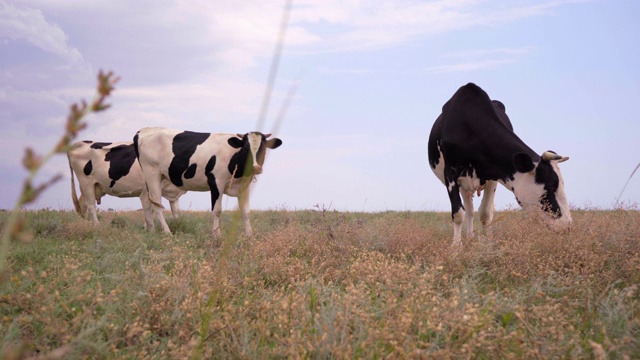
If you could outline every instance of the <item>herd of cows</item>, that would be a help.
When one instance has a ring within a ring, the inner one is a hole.
[[[220,236],[219,218],[222,210],[222,194],[237,197],[246,235],[252,235],[249,214],[250,185],[255,176],[262,173],[267,149],[276,149],[283,143],[280,139],[258,132],[242,134],[203,133],[154,127],[142,129],[135,134],[133,141],[112,143],[83,141],[74,144],[67,153],[71,174],[72,199],[76,210],[83,218],[90,218],[97,224],[96,205],[105,194],[118,197],[140,197],[145,217],[145,229],[154,230],[154,218],[158,220],[164,232],[170,232],[162,211],[161,196],[170,202],[173,217],[177,217],[179,197],[188,191],[210,191],[213,216],[213,237]],[[428,144],[429,166],[446,187],[451,204],[454,231],[452,247],[461,246],[462,228],[464,223],[468,239],[473,237],[473,195],[484,193],[479,209],[479,217],[484,227],[490,226],[493,217],[495,192],[498,182],[514,193],[523,209],[541,214],[544,222],[554,230],[567,230],[571,222],[571,216],[558,164],[569,159],[548,150],[539,155],[524,143],[514,132],[503,103],[490,99],[486,92],[472,82],[461,87],[443,107],[432,128]],[[78,180],[81,196],[77,197],[74,175]]]

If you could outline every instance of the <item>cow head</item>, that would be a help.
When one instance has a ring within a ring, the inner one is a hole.
[[[518,202],[524,210],[537,212],[542,209],[543,218],[550,228],[558,231],[567,229],[571,222],[571,216],[564,188],[563,179],[558,164],[569,159],[547,150],[541,156],[539,161],[535,162],[528,154],[518,153],[514,155],[513,160],[516,171],[512,188]]]
[[[274,149],[282,145],[282,141],[278,138],[267,139],[273,134],[263,134],[259,132],[251,132],[244,134],[236,134],[237,137],[233,137],[228,140],[229,145],[233,147],[242,149],[241,151],[246,153],[247,155],[245,171],[245,175],[257,174],[261,174],[263,170],[262,169],[265,160],[266,148]]]

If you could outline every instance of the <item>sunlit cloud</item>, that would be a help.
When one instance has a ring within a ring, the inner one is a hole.
[[[493,56],[521,56],[528,55],[534,52],[536,48],[532,46],[522,46],[524,47],[508,48],[502,48],[480,49],[467,49],[460,51],[452,52],[446,55],[447,57],[458,58],[463,58],[476,57],[474,58]]]
[[[0,38],[9,39],[13,41],[24,40],[33,45],[47,52],[58,56],[73,64],[80,64],[84,62],[83,58],[79,50],[73,47],[68,44],[68,37],[60,27],[47,21],[40,10],[29,8],[19,8],[0,0]]]
[[[516,62],[516,60],[512,59],[502,59],[500,60],[486,60],[475,62],[462,63],[437,66],[426,68],[426,73],[437,73],[460,72],[464,72],[475,71],[494,68],[504,65],[509,64]]]
[[[524,18],[549,14],[562,5],[576,1],[517,2],[509,1],[454,1],[446,0],[430,2],[412,1],[373,0],[368,2],[352,1],[303,1],[297,7],[293,17],[295,25],[308,24],[309,32],[315,39],[311,48],[300,47],[296,50],[304,52],[329,52],[360,51],[385,48],[405,43],[419,37],[478,27],[494,26],[519,20]]]

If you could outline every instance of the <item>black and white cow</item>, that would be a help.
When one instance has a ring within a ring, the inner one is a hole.
[[[540,211],[545,222],[553,229],[560,230],[568,228],[571,221],[571,216],[558,163],[568,160],[568,157],[562,157],[551,151],[538,155],[515,134],[504,105],[500,102],[489,98],[488,94],[475,84],[471,83],[459,88],[449,101],[444,104],[441,115],[436,119],[429,136],[428,151],[430,167],[447,188],[451,204],[454,227],[453,246],[461,246],[461,229],[464,221],[468,238],[474,237],[473,222],[473,194],[485,191],[479,210],[480,220],[485,228],[491,223],[494,211],[494,198],[496,187],[498,182],[514,193],[517,201],[527,211]]]
[[[140,197],[145,214],[145,227],[153,226],[151,207],[146,192],[143,174],[136,157],[133,142],[104,142],[82,141],[73,144],[67,153],[71,174],[71,184],[72,198],[75,209],[83,218],[90,216],[94,223],[98,223],[96,211],[96,202],[100,205],[102,197],[106,194],[118,197]],[[177,219],[179,208],[178,199],[186,192],[177,188],[167,181],[162,184],[162,196],[169,200],[173,217]],[[81,194],[78,200],[75,186],[74,173],[78,180]]]
[[[171,232],[161,215],[160,194],[160,185],[163,180],[168,180],[177,187],[186,191],[210,191],[213,214],[213,238],[219,237],[221,233],[219,223],[222,207],[222,194],[237,198],[244,222],[244,231],[247,236],[253,234],[249,218],[249,203],[250,185],[256,175],[261,174],[267,148],[276,150],[283,142],[277,138],[268,139],[272,134],[265,135],[259,132],[252,132],[245,134],[205,133],[159,128],[143,128],[134,136],[134,143],[148,189],[150,201],[154,212],[159,212],[163,231]]]

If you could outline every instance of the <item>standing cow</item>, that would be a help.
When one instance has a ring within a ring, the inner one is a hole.
[[[553,229],[560,230],[568,228],[571,221],[571,216],[558,163],[568,160],[568,157],[562,157],[551,151],[538,155],[515,134],[509,119],[505,112],[505,107],[501,102],[490,100],[488,94],[475,84],[471,83],[461,87],[443,107],[441,115],[436,119],[429,137],[428,152],[430,167],[447,188],[451,204],[454,229],[452,247],[461,245],[461,228],[464,221],[468,238],[474,237],[473,223],[473,193],[485,191],[479,210],[481,222],[485,228],[491,224],[494,211],[494,198],[496,187],[498,182],[514,193],[517,201],[527,211],[541,210],[545,222]]]
[[[159,218],[164,232],[171,232],[161,214],[160,187],[162,180],[168,180],[178,188],[188,191],[210,191],[213,214],[213,237],[217,239],[221,234],[219,223],[222,207],[222,193],[237,198],[244,222],[244,233],[249,236],[253,233],[249,218],[249,203],[250,185],[256,175],[261,174],[267,148],[276,150],[283,142],[277,138],[267,139],[272,135],[255,132],[244,134],[203,133],[162,128],[143,128],[134,136],[134,144],[149,192],[149,198],[154,212],[160,213]]]
[[[102,197],[106,194],[118,197],[140,197],[145,214],[145,227],[153,226],[152,214],[141,169],[137,160],[135,150],[132,142],[102,142],[83,141],[73,144],[67,153],[71,174],[71,184],[72,198],[75,209],[83,218],[90,216],[94,223],[98,223],[96,211],[96,202],[100,205]],[[167,181],[162,184],[162,196],[169,200],[173,217],[177,219],[179,207],[178,199],[186,192],[177,188]],[[81,194],[79,200],[77,196],[74,178],[74,173],[78,180]]]

